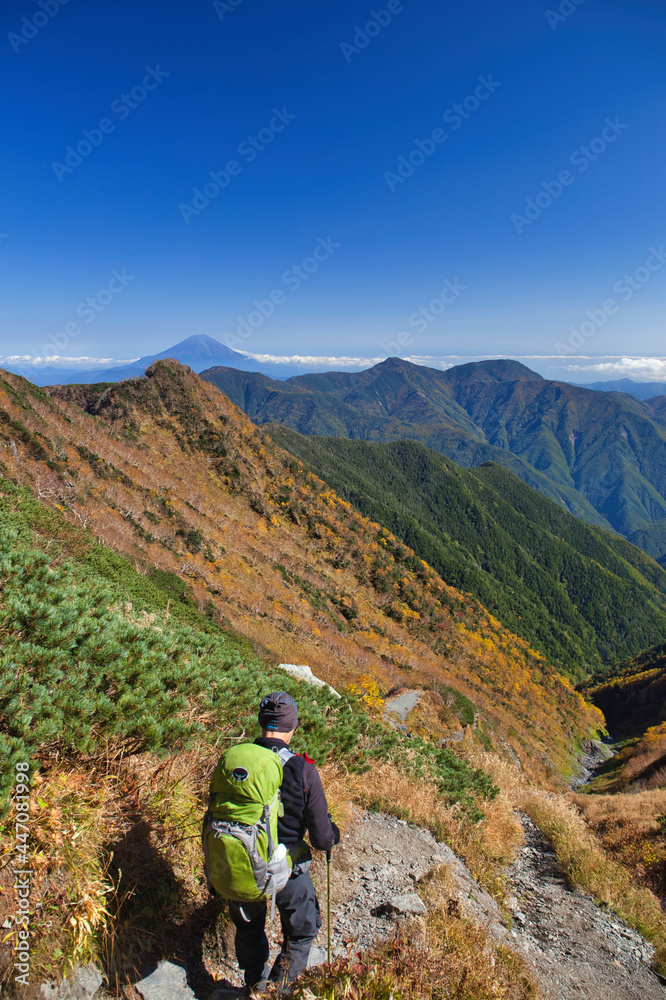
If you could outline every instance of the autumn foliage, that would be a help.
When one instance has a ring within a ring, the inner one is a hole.
[[[64,387],[45,392],[8,373],[0,381],[3,474],[31,487],[38,496],[111,547],[130,556],[143,573],[156,569],[180,578],[198,609],[244,636],[279,661],[307,663],[333,686],[346,686],[362,675],[372,675],[382,694],[405,685],[424,688],[436,709],[444,708],[439,690],[448,684],[470,700],[516,756],[537,773],[566,770],[572,739],[600,723],[600,719],[538,652],[511,633],[467,595],[455,590],[386,530],[362,516],[257,429],[224,395],[175,362],[156,362],[144,378],[106,387]]]

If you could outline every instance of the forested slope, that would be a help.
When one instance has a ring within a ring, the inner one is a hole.
[[[301,435],[279,425],[266,426],[272,437],[320,476],[364,514],[392,531],[454,586],[473,595],[511,629],[538,648],[562,668],[578,676],[648,647],[666,634],[666,573],[640,550],[615,534],[589,526],[535,491],[501,465],[492,464],[467,471],[415,441],[380,444]]]

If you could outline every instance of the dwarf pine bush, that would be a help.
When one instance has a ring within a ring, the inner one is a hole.
[[[58,744],[65,751],[89,752],[96,746],[103,729],[105,737],[122,736],[137,749],[152,749],[181,743],[194,727],[183,717],[194,690],[201,695],[203,676],[194,684],[188,652],[178,637],[161,634],[153,628],[142,628],[126,619],[114,605],[113,594],[95,589],[94,593],[77,586],[68,565],[52,567],[48,556],[22,544],[16,531],[0,526],[0,748],[7,759],[26,758],[45,745]]]
[[[23,516],[0,508],[0,752],[8,765],[4,771],[8,783],[16,760],[93,754],[106,746],[122,747],[125,753],[174,751],[189,745],[212,724],[223,727],[230,738],[254,739],[258,701],[269,690],[281,687],[298,698],[301,721],[294,746],[313,755],[319,764],[331,755],[353,770],[366,770],[376,760],[392,758],[402,770],[418,775],[429,773],[447,801],[459,801],[474,814],[476,797],[495,794],[489,777],[419,739],[411,741],[373,721],[355,699],[338,699],[326,689],[305,686],[280,671],[274,671],[251,651],[203,618],[199,629],[193,609],[187,609],[188,618],[164,615],[161,606],[151,603],[146,583],[127,562],[123,564],[120,585],[118,562],[106,576],[96,570],[105,560],[80,562],[45,553]],[[127,584],[132,592],[146,595],[139,608],[127,604]],[[0,783],[0,804],[5,808],[9,787]],[[35,500],[26,495],[24,512]]]

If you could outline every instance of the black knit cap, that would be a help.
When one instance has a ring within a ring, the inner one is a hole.
[[[266,695],[261,701],[259,710],[258,719],[262,729],[280,732],[289,732],[295,729],[298,723],[298,709],[295,700],[284,692],[279,691]]]

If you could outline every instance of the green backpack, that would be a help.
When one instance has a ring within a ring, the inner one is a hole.
[[[279,792],[283,776],[283,763],[294,755],[286,748],[278,753],[254,744],[242,744],[229,748],[220,759],[211,778],[209,806],[204,818],[202,836],[207,881],[220,896],[239,902],[247,902],[271,898],[287,884],[291,873],[291,859],[282,847],[275,857],[278,846],[277,822],[283,811]]]

